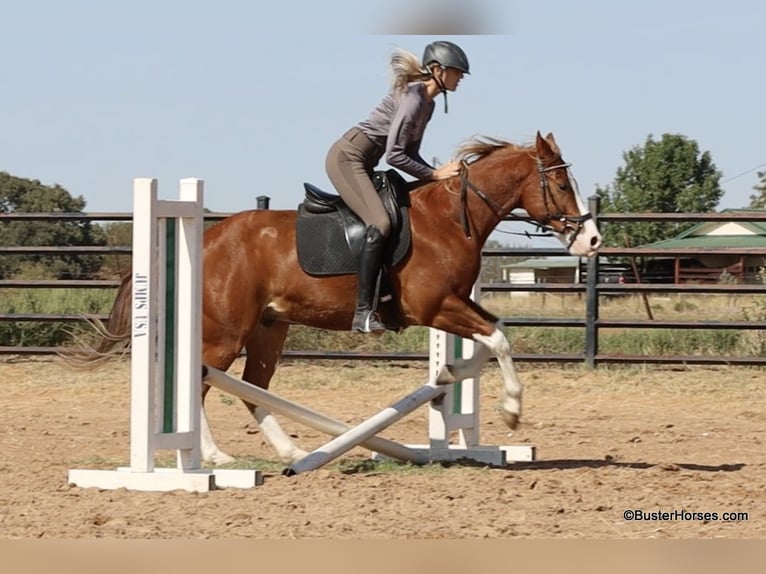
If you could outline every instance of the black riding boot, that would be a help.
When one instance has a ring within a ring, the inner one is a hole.
[[[367,226],[365,238],[360,257],[358,275],[358,293],[356,309],[351,329],[362,333],[381,332],[386,330],[385,325],[379,320],[374,311],[374,302],[377,279],[381,268],[386,239],[376,226]]]

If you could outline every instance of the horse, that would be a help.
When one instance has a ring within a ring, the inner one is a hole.
[[[449,383],[477,376],[492,355],[497,359],[503,380],[500,414],[508,428],[516,428],[520,420],[523,388],[512,361],[510,344],[500,328],[499,319],[471,299],[470,294],[480,272],[482,248],[493,229],[515,209],[525,209],[529,218],[555,235],[573,256],[595,256],[603,240],[580,195],[553,135],[537,133],[533,144],[521,145],[495,138],[475,137],[459,147],[457,156],[463,164],[461,175],[442,181],[408,182],[411,245],[405,257],[387,271],[398,304],[400,329],[416,325],[432,327],[479,343],[472,358],[458,361],[438,375],[437,383]],[[248,210],[231,215],[205,230],[203,244],[203,338],[202,364],[226,371],[245,348],[246,358],[242,379],[267,390],[278,364],[290,324],[299,324],[327,330],[349,330],[355,306],[356,274],[317,276],[306,273],[299,263],[296,246],[297,210]],[[129,273],[122,281],[96,353],[102,357],[130,344],[131,277]],[[290,463],[302,458],[307,453],[296,445],[266,408],[244,402],[280,460]],[[220,465],[235,460],[216,445],[205,413],[204,400],[210,387],[202,384],[201,449],[204,462]],[[385,323],[387,310],[381,310]]]

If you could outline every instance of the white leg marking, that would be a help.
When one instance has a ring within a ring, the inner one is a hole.
[[[234,462],[234,458],[224,452],[217,446],[210,430],[209,424],[204,407],[201,408],[200,427],[201,453],[203,461],[209,463],[219,465]]]
[[[469,358],[456,360],[452,368],[452,373],[455,380],[463,380],[469,378],[474,378],[478,376],[482,369],[489,359],[491,355],[491,351],[483,341],[481,346],[475,346],[473,355]],[[476,335],[474,339],[480,342]]]
[[[501,414],[507,425],[511,428],[516,428],[521,414],[521,402],[523,391],[523,387],[515,370],[511,357],[511,349],[508,340],[499,328],[496,328],[490,336],[474,335],[474,339],[486,347],[497,359],[503,378],[503,396],[501,406]]]
[[[254,411],[254,416],[259,425],[261,431],[266,439],[275,448],[278,458],[282,461],[288,463],[297,461],[309,453],[296,446],[287,433],[283,430],[274,416],[265,408],[257,406]]]

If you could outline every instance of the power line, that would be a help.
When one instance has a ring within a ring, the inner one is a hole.
[[[733,180],[750,173],[757,170],[758,169],[764,167],[766,167],[766,163],[762,163],[762,164],[756,166],[748,170],[731,177],[728,178],[722,181],[721,182],[721,183],[725,183]]]

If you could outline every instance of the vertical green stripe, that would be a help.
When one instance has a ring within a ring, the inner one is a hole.
[[[462,411],[462,381],[459,381],[454,384],[452,414],[460,414]],[[454,349],[454,359],[462,359],[463,355],[463,340],[460,336],[455,336]]]
[[[175,322],[176,307],[175,303],[176,279],[175,266],[176,252],[176,221],[172,218],[166,218],[166,261],[165,270],[166,284],[164,297],[165,325],[165,347],[163,416],[163,432],[168,433],[174,432],[175,426],[174,416],[175,396],[174,388],[175,374]]]

